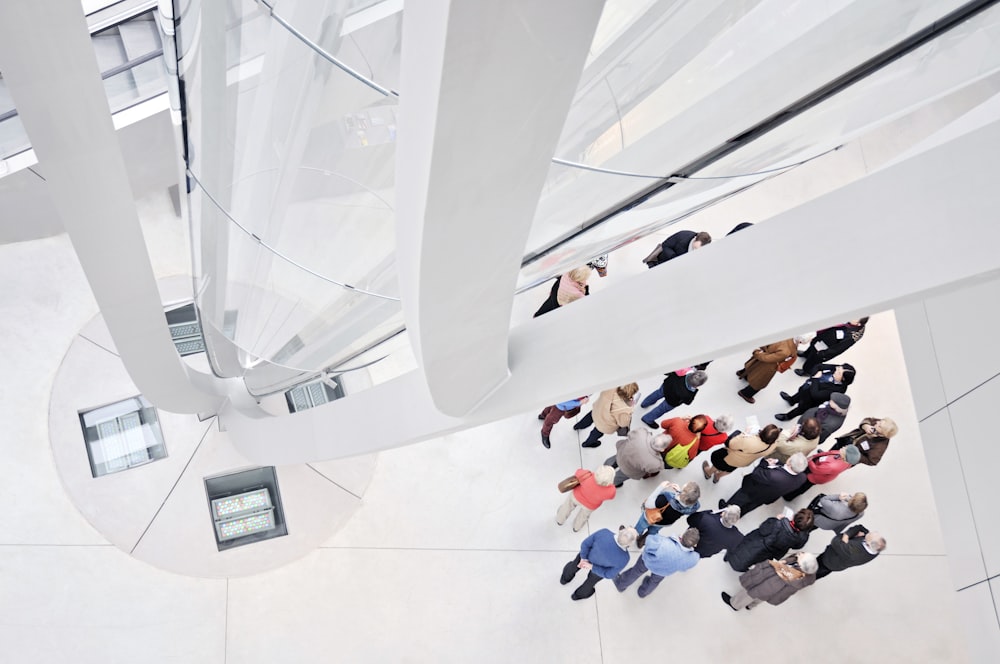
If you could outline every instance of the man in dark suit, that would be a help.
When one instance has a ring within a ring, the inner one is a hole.
[[[785,464],[781,464],[775,459],[762,459],[752,472],[743,477],[741,488],[735,492],[731,498],[719,501],[720,510],[727,505],[736,505],[740,507],[742,516],[763,505],[773,503],[785,494],[799,488],[806,480],[805,471],[807,467],[807,460],[803,453],[794,453]]]
[[[713,240],[707,232],[698,232],[683,230],[675,233],[662,242],[650,255],[642,260],[650,268],[708,244]]]
[[[885,539],[878,533],[873,531],[869,532],[863,525],[858,524],[850,528],[841,535],[835,535],[829,545],[817,558],[818,566],[817,579],[822,578],[832,572],[844,570],[848,568],[865,564],[874,559],[886,546]]]

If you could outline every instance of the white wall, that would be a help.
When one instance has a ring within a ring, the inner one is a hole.
[[[960,610],[968,632],[971,661],[993,662],[1000,651],[1000,520],[996,515],[996,462],[998,455],[995,419],[1000,397],[1000,355],[995,346],[995,332],[1000,323],[1000,279],[897,308],[896,315],[914,401],[948,555],[953,585],[958,592]]]
[[[134,198],[138,200],[153,194],[160,194],[177,184],[178,172],[177,161],[178,157],[168,110],[164,110],[120,129],[117,134],[127,168]],[[52,236],[64,232],[64,227],[52,203],[45,179],[45,163],[38,163],[30,169],[20,170],[0,178],[0,208],[3,212],[0,227],[0,244],[4,244]]]

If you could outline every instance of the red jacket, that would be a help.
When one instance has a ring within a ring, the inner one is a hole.
[[[839,451],[817,453],[808,458],[808,467],[806,474],[808,481],[815,485],[828,483],[833,480],[844,471],[852,466],[841,458]]]
[[[580,481],[580,485],[573,490],[574,499],[584,507],[591,510],[596,510],[605,500],[609,500],[614,498],[616,494],[616,489],[613,484],[606,486],[602,486],[597,483],[592,472],[584,469],[578,469],[574,474]]]
[[[668,450],[678,445],[685,446],[689,444],[693,441],[696,434],[691,432],[688,427],[689,423],[686,419],[678,417],[664,419],[660,424],[664,431],[672,437],[672,443],[668,446]],[[689,459],[693,460],[700,450],[701,442],[697,445],[693,445],[688,451]]]
[[[701,432],[701,436],[698,447],[698,451],[702,452],[724,443],[728,437],[728,433],[719,432],[716,427],[713,419],[705,414],[705,416],[708,420],[708,424],[705,429]]]

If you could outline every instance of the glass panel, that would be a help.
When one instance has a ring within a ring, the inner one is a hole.
[[[518,283],[524,287],[666,225],[670,220],[711,200],[769,176],[759,172],[792,164],[817,155],[916,108],[931,103],[958,86],[981,80],[995,72],[1000,60],[1000,49],[991,48],[991,35],[996,29],[998,11],[992,8],[814,108],[774,130],[695,175],[709,177],[755,174],[728,180],[688,180],[668,189],[648,202],[576,238],[523,269]],[[576,231],[594,212],[614,206],[614,197],[650,186],[649,180],[552,167],[548,187],[537,212],[529,247],[543,246]],[[992,83],[979,84],[978,91],[956,105],[945,104],[939,124],[992,93]],[[891,32],[891,24],[877,30],[871,27],[864,31],[870,42],[873,34],[898,38],[906,35]],[[642,142],[657,147],[667,135],[658,132]],[[943,12],[951,8],[951,3],[922,3],[925,15],[928,4],[934,4]],[[840,28],[846,42],[854,41],[853,30]],[[760,95],[747,95],[747,103],[759,104]],[[901,22],[907,34],[920,25]],[[828,18],[826,23],[841,25],[839,14]],[[587,190],[579,190],[579,183],[589,183]],[[661,148],[661,161],[668,159]]]
[[[758,122],[942,16],[962,3],[957,0],[888,0],[876,4],[859,0],[831,3],[715,0],[695,3],[656,4],[642,24],[648,29],[608,62],[598,58],[585,71],[556,153],[558,157],[591,165],[652,175],[671,173]],[[611,209],[649,186],[649,180],[612,178],[584,170],[569,174],[554,164],[546,194],[540,202],[526,253],[532,254],[563,239],[600,211]]]
[[[0,159],[4,159],[24,151],[30,149],[30,143],[19,116],[15,115],[0,122]]]
[[[237,363],[222,367],[217,352],[208,355],[221,375],[246,375],[247,384],[263,390],[278,387],[298,372],[316,372],[348,357],[402,325],[393,254],[395,246],[393,206],[396,98],[383,95],[336,68],[252,3],[232,4],[230,16],[210,12],[205,4],[199,16],[202,39],[197,52],[225,52],[229,61],[187,60],[184,78],[188,117],[188,165],[200,187],[191,195],[201,322],[239,349]],[[356,43],[341,39],[335,18],[319,15],[327,3],[289,3],[290,18],[309,26],[310,37],[360,54]],[[378,30],[393,34],[381,63],[388,62],[400,35],[385,26],[398,25],[398,18],[379,23]],[[371,61],[374,50],[364,53],[374,71],[382,67]],[[207,334],[210,346],[219,336]]]

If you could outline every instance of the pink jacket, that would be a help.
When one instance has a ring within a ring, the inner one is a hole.
[[[614,485],[602,486],[597,483],[592,472],[582,469],[577,469],[574,474],[580,481],[580,485],[573,490],[574,499],[584,507],[591,510],[596,510],[603,502],[614,498],[616,494],[616,490]]]
[[[842,459],[838,451],[817,453],[808,458],[808,467],[806,475],[808,480],[814,485],[827,483],[833,480],[844,471],[852,466]]]

